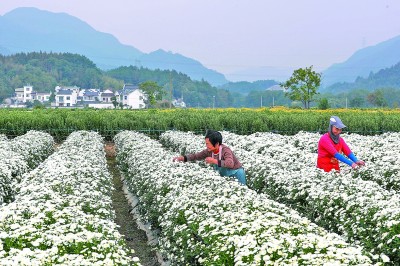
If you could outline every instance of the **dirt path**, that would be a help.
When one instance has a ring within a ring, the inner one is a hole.
[[[113,177],[113,181],[115,189],[112,196],[113,205],[116,215],[115,222],[120,226],[119,231],[124,237],[129,248],[134,249],[135,253],[132,255],[139,258],[142,266],[158,266],[160,265],[157,260],[156,254],[147,243],[147,237],[145,232],[139,229],[130,211],[131,207],[127,200],[123,191],[123,185],[121,181],[120,173],[116,166],[114,143],[106,143],[105,148],[109,170]]]

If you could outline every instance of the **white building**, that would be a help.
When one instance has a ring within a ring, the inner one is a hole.
[[[34,101],[36,100],[42,103],[47,102],[49,101],[51,94],[50,92],[35,92],[35,91],[31,93],[32,99]]]
[[[184,99],[180,98],[178,99],[174,99],[172,102],[172,104],[175,106],[173,107],[182,108],[186,108],[186,103],[182,100]]]
[[[118,93],[119,95],[120,103],[121,101],[125,108],[136,109],[142,109],[146,107],[145,104],[145,96],[142,91],[140,91],[138,86],[125,84],[122,90]]]
[[[100,91],[97,89],[82,89],[84,90],[80,90],[78,94],[78,100],[81,100],[85,102],[100,102]]]
[[[33,91],[33,86],[28,85],[21,88],[19,88],[15,89],[15,98],[17,102],[21,103],[25,103],[29,101],[32,101],[32,97],[31,95]]]
[[[72,107],[76,106],[78,98],[79,88],[75,86],[73,87],[64,87],[56,86],[55,91],[55,104],[53,104],[53,106],[60,107]]]
[[[100,93],[100,101],[103,102],[107,103],[112,102],[112,97],[114,97],[115,96],[113,92],[110,90],[106,90]]]

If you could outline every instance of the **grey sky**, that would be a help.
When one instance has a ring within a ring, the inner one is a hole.
[[[263,67],[295,68],[313,65],[316,70],[321,71],[333,64],[344,61],[360,48],[373,45],[400,35],[400,0],[394,0],[273,0],[83,0],[1,0],[0,16],[18,7],[29,6],[54,12],[64,12],[81,19],[97,30],[112,34],[123,43],[131,45],[146,53],[159,49],[181,54],[199,61],[206,66],[225,74],[248,68]]]

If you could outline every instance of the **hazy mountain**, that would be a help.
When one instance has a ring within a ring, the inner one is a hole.
[[[367,47],[356,52],[348,59],[345,62],[333,65],[323,72],[322,79],[323,87],[327,87],[338,82],[354,82],[357,77],[367,78],[371,72],[376,72],[382,69],[390,67],[400,62],[400,36],[398,36],[373,46]]]
[[[348,82],[336,83],[322,90],[322,91],[335,93],[348,92],[354,89],[363,89],[368,91],[372,91],[381,88],[385,88],[400,89],[400,62],[395,65],[388,68],[382,69],[375,73],[371,73],[367,78],[358,77],[354,82]]]
[[[159,50],[152,52],[148,54],[143,54],[139,59],[140,65],[151,69],[157,69],[170,70],[174,69],[178,72],[181,72],[186,74],[195,80],[201,80],[203,79],[214,85],[219,85],[224,84],[228,82],[223,74],[219,73],[216,71],[208,69],[205,69],[203,65],[199,62],[195,60],[188,58],[176,53],[169,52],[159,49]]]
[[[18,8],[0,17],[0,53],[7,55],[20,52],[31,52],[35,51],[52,52],[65,52],[81,54],[89,58],[100,68],[104,70],[115,68],[122,66],[137,65],[139,61],[142,66],[163,69],[169,69],[174,68],[176,71],[184,73],[197,80],[203,79],[214,85],[218,85],[228,82],[223,75],[207,68],[203,66],[197,61],[178,54],[174,54],[159,50],[153,53],[146,54],[132,46],[121,44],[113,35],[97,31],[85,22],[77,18],[64,13],[54,13],[33,8]]]
[[[258,80],[260,81],[250,82],[245,81],[235,82],[230,82],[221,86],[217,88],[228,90],[230,92],[234,92],[239,93],[245,95],[249,94],[252,91],[264,91],[272,86],[276,85],[279,83],[273,80]]]

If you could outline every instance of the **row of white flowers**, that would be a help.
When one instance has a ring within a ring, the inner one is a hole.
[[[46,133],[37,131],[28,131],[25,135],[19,136],[9,141],[6,136],[2,135],[0,138],[0,204],[5,203],[11,202],[14,198],[15,194],[15,186],[20,180],[22,174],[37,166],[53,152],[54,142],[52,136]]]
[[[361,248],[347,244],[342,238],[319,227],[302,217],[295,211],[235,182],[228,182],[229,179],[219,176],[215,171],[190,163],[172,162],[174,153],[163,148],[160,143],[139,133],[123,131],[114,138],[117,149],[117,157],[127,185],[130,191],[137,195],[139,202],[137,207],[143,220],[152,224],[154,229],[159,230],[159,249],[173,265],[341,265],[368,265],[372,263],[369,258],[361,254]]]
[[[269,133],[258,133],[246,136],[241,136],[223,131],[224,142],[231,147],[243,163],[246,169],[249,187],[259,192],[263,192],[271,197],[296,209],[315,222],[331,231],[337,232],[343,235],[350,243],[363,245],[370,253],[382,255],[371,255],[375,259],[390,260],[394,263],[400,263],[400,197],[396,191],[390,191],[381,187],[382,183],[361,180],[362,172],[367,170],[369,174],[377,172],[376,176],[369,179],[376,180],[381,179],[381,174],[391,168],[381,161],[385,154],[390,154],[398,147],[393,147],[392,139],[399,139],[399,133],[393,133],[382,136],[385,140],[379,140],[378,136],[368,137],[352,134],[345,137],[349,145],[357,147],[354,151],[359,158],[365,158],[368,166],[356,172],[348,170],[349,166],[343,165],[341,173],[326,173],[315,167],[317,146],[320,135],[312,133],[300,133],[294,136],[285,136]],[[162,142],[182,152],[196,152],[204,148],[204,136],[197,136],[191,133],[177,132],[167,132],[162,137]],[[374,148],[383,146],[380,151],[374,155]],[[399,160],[393,155],[394,159],[387,163],[392,166],[394,161]],[[378,165],[371,159],[380,157]],[[380,165],[385,165],[384,170]]]
[[[124,240],[117,230],[117,226],[113,221],[115,215],[111,204],[112,180],[107,168],[102,138],[95,132],[80,131],[72,133],[60,147],[58,151],[54,153],[34,170],[27,174],[23,175],[15,201],[1,207],[0,212],[0,265],[139,265],[128,255],[131,251],[126,248]]]

